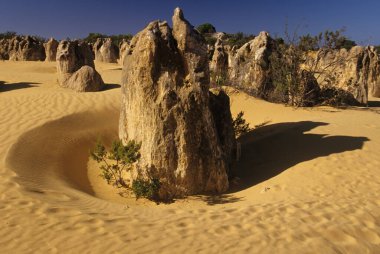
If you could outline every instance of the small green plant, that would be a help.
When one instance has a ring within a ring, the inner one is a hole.
[[[153,178],[146,180],[139,178],[133,181],[131,186],[125,179],[125,173],[131,170],[134,163],[138,161],[141,156],[140,152],[141,144],[133,140],[129,141],[125,146],[120,139],[113,142],[109,151],[107,151],[104,145],[98,140],[93,150],[90,152],[91,158],[101,164],[100,168],[101,172],[100,176],[107,181],[108,184],[111,184],[118,188],[124,188],[132,191],[135,195],[137,199],[143,197],[152,200],[158,200],[158,193],[160,186],[159,179]]]
[[[251,129],[249,125],[243,117],[244,116],[244,112],[243,111],[239,112],[235,119],[233,119],[233,128],[235,133],[235,137],[238,138],[244,134],[245,134],[252,130]]]
[[[134,180],[132,184],[132,190],[136,196],[136,199],[143,197],[144,197],[151,200],[157,200],[158,198],[158,192],[160,188],[160,183],[158,179],[157,178],[149,179],[151,180],[146,180],[138,178],[139,179]]]
[[[140,157],[140,151],[141,144],[137,143],[134,140],[130,141],[124,146],[121,140],[113,141],[110,151],[107,151],[104,145],[98,140],[95,147],[90,154],[92,158],[99,163],[103,163],[100,167],[102,171],[100,176],[106,180],[108,184],[112,184],[119,188],[123,187],[127,188],[129,186],[124,179],[123,174],[128,171],[130,171],[133,163],[137,161]]]

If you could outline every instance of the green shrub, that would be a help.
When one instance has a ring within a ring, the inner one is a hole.
[[[204,34],[211,33],[215,33],[216,31],[215,27],[211,24],[209,23],[205,23],[200,25],[195,29],[197,29],[199,33]]]
[[[242,110],[241,113],[240,111],[234,120],[233,118],[233,128],[235,133],[235,137],[238,138],[243,135],[251,131],[251,127],[250,129],[249,125],[243,117],[244,116],[244,112]]]
[[[146,180],[139,178],[135,180],[134,180],[132,184],[132,190],[135,195],[136,195],[136,199],[138,199],[142,197],[152,200],[157,200],[158,198],[158,192],[160,188],[160,184],[159,179],[155,178],[148,180]]]
[[[131,186],[124,178],[124,174],[132,169],[133,164],[138,161],[141,156],[140,152],[141,144],[133,140],[129,141],[125,146],[120,139],[113,142],[109,151],[107,151],[104,145],[98,140],[93,150],[90,152],[91,158],[101,164],[100,168],[101,172],[100,176],[107,181],[108,184],[113,185],[118,188],[124,188],[132,191],[135,195],[137,199],[143,197],[152,200],[158,200],[158,193],[160,186],[160,182],[158,178],[153,178],[146,180],[139,178],[133,181]]]
[[[133,140],[128,142],[124,147],[121,140],[113,141],[110,151],[107,151],[104,145],[98,140],[94,149],[90,153],[92,159],[103,164],[99,167],[102,171],[100,176],[106,180],[108,184],[112,184],[119,188],[123,187],[128,189],[128,185],[123,177],[124,173],[131,170],[133,163],[137,161],[141,157],[139,152],[141,144],[137,143]]]

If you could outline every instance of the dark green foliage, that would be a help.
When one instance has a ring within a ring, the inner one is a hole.
[[[0,33],[0,39],[10,39],[18,35],[16,32],[12,31],[7,31],[3,33]]]
[[[244,116],[244,112],[242,110],[241,113],[240,111],[234,120],[233,118],[233,128],[235,133],[235,137],[238,138],[252,130],[251,129],[249,126],[249,125],[243,117]]]
[[[211,46],[214,46],[217,40],[215,37],[209,36],[205,36],[206,43]]]
[[[132,191],[135,195],[137,199],[143,197],[152,200],[158,200],[158,193],[160,186],[159,178],[151,178],[147,180],[140,178],[133,181],[132,185],[128,184],[124,178],[124,173],[130,171],[132,168],[133,163],[137,162],[141,156],[140,152],[141,144],[136,142],[133,140],[124,145],[120,139],[113,142],[109,151],[107,151],[104,145],[98,140],[94,148],[90,153],[92,159],[103,164],[100,166],[101,172],[100,176],[107,181],[108,184],[111,184],[119,188],[125,188]]]
[[[123,187],[128,188],[128,185],[125,181],[123,177],[124,172],[131,170],[132,164],[137,161],[140,157],[140,151],[141,144],[137,143],[134,140],[130,141],[124,146],[120,140],[118,140],[113,142],[110,151],[106,151],[105,147],[99,140],[96,144],[95,148],[90,152],[91,158],[99,163],[103,163],[100,168],[102,169],[101,175],[107,182],[108,184],[112,184],[119,188]]]
[[[7,31],[3,33],[0,33],[0,39],[11,39],[16,36],[25,36],[21,34],[16,33],[18,32],[11,31]],[[41,36],[36,35],[32,35],[34,36],[30,36],[34,39],[40,42],[42,42],[42,43],[47,41],[47,39]]]
[[[215,27],[211,24],[209,23],[205,23],[200,25],[195,29],[197,29],[199,33],[204,34],[215,33],[216,31]]]
[[[136,200],[142,197],[152,200],[157,200],[158,198],[158,192],[160,188],[160,183],[158,179],[157,178],[149,179],[151,180],[146,180],[138,178],[139,179],[134,180],[132,184],[132,190],[136,196]]]
[[[129,41],[133,36],[130,34],[109,35],[108,35],[97,33],[89,33],[89,35],[83,39],[85,41],[89,43],[95,43],[98,38],[111,38],[114,45],[117,46],[124,40],[122,39]]]
[[[227,39],[227,44],[231,45],[232,46],[236,46],[238,49],[246,43],[254,39],[256,37],[253,35],[247,35],[241,32],[237,32],[239,33],[232,34],[228,34],[226,35]]]

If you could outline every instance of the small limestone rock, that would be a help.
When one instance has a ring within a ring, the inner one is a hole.
[[[89,45],[76,41],[67,41],[65,40],[60,42],[58,46],[56,59],[57,63],[58,81],[60,85],[65,88],[69,88],[78,92],[100,91],[104,87],[104,83],[99,73],[95,69],[91,51]]]

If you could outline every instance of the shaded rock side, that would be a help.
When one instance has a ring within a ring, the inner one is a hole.
[[[53,38],[50,38],[45,44],[44,42],[45,54],[46,56],[45,61],[49,62],[56,61],[56,59],[58,44],[59,44],[58,41]]]
[[[60,87],[69,88],[78,92],[100,91],[104,87],[104,83],[99,73],[95,69],[94,62],[90,46],[84,42],[72,41],[68,41],[64,40],[59,43],[57,51],[57,58],[56,56],[57,66],[58,80]]]
[[[119,51],[118,47],[113,44],[111,38],[98,38],[94,45],[93,44],[93,49],[95,56],[95,60],[97,61],[109,63],[116,63],[119,58]]]
[[[154,177],[159,179],[161,183],[159,197],[165,199],[206,192],[220,193],[228,189],[228,179],[227,174],[230,163],[231,153],[231,143],[234,137],[230,130],[232,126],[231,115],[227,99],[222,96],[210,96],[209,91],[209,70],[207,56],[207,48],[203,38],[184,18],[182,11],[176,8],[173,18],[173,30],[164,22],[155,21],[150,23],[145,29],[137,34],[132,40],[125,56],[122,83],[122,103],[119,127],[119,136],[125,143],[129,140],[135,140],[142,143],[141,156],[134,177]],[[218,117],[223,120],[217,121]]]

